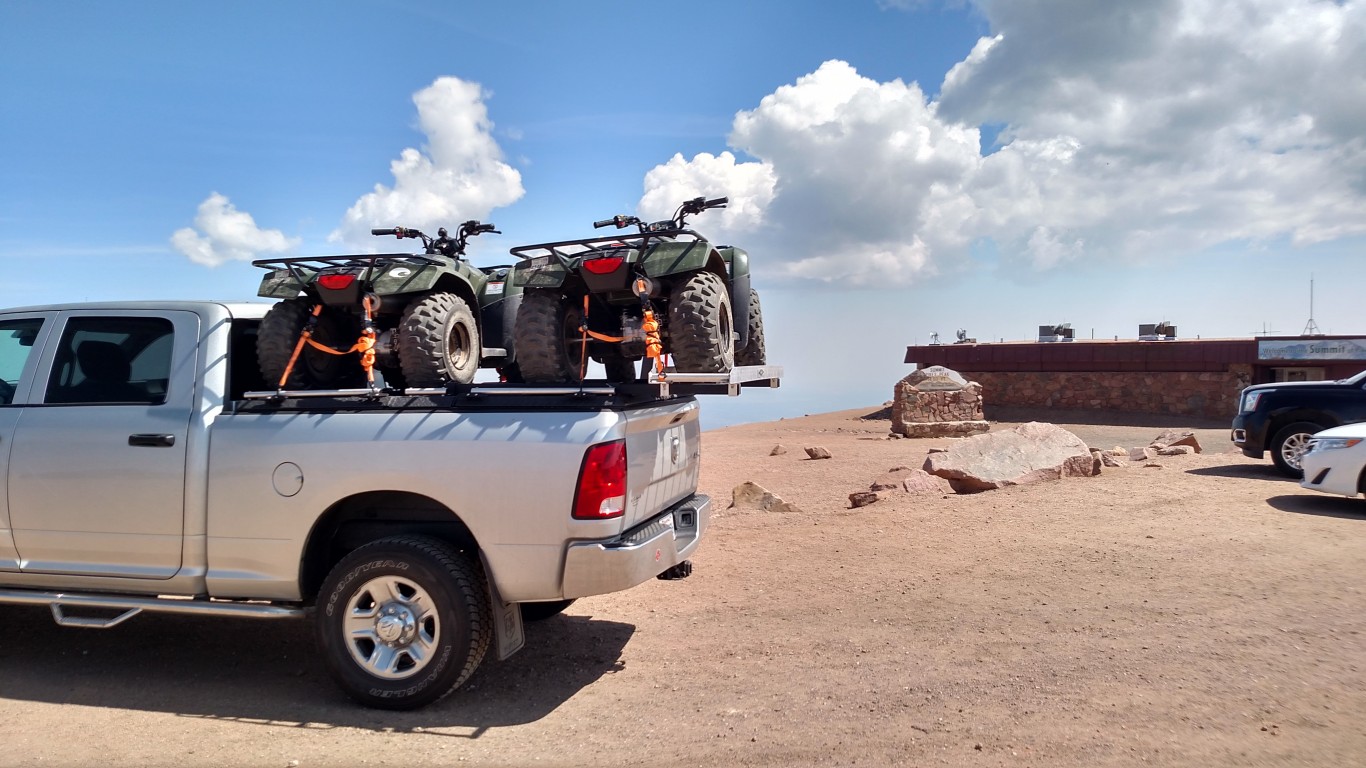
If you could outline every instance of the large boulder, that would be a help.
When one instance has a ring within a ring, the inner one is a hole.
[[[926,472],[947,479],[956,493],[969,493],[1072,476],[1092,476],[1098,473],[1098,463],[1088,447],[1078,436],[1056,425],[1037,422],[1031,422],[1009,430],[988,433],[957,441],[947,451],[928,455],[923,467]]]

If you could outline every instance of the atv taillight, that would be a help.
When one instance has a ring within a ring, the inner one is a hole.
[[[326,274],[318,277],[317,282],[322,288],[330,290],[342,290],[351,286],[356,281],[356,276],[352,274]]]
[[[624,439],[592,446],[586,453],[581,470],[572,513],[573,519],[596,520],[615,518],[625,514],[627,462]]]
[[[585,270],[594,274],[601,275],[610,274],[619,268],[625,259],[619,256],[601,257],[584,261],[582,265]]]

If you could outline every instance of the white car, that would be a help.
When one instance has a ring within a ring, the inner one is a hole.
[[[1366,423],[1356,423],[1333,428],[1318,432],[1310,439],[1307,451],[1302,457],[1303,477],[1300,483],[1303,488],[1355,498],[1363,492],[1363,472],[1366,468]]]

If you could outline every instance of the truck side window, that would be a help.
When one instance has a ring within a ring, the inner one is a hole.
[[[43,321],[38,318],[16,320],[0,321],[0,405],[11,404],[25,365],[30,354]]]
[[[170,377],[173,331],[172,322],[161,318],[117,317],[81,317],[68,320],[57,351],[44,402],[56,404],[134,404],[155,405],[165,403],[167,383]]]

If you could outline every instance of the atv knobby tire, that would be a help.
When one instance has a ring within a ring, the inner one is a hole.
[[[493,618],[482,571],[475,560],[439,539],[414,534],[379,539],[350,552],[335,565],[323,583],[317,599],[316,633],[323,659],[336,681],[349,696],[368,706],[393,710],[413,709],[441,699],[465,682],[481,662],[493,636]]]
[[[267,385],[273,388],[279,386],[310,315],[312,304],[309,299],[301,297],[278,302],[266,313],[259,326],[257,338],[257,352],[258,364]],[[334,389],[361,386],[364,381],[364,373],[357,354],[332,355],[305,344],[284,385],[285,389]],[[357,339],[346,317],[337,311],[324,309],[317,321],[311,339],[317,343],[335,349],[349,349]]]
[[[527,383],[545,383],[578,382],[582,380],[580,310],[574,302],[563,297],[556,291],[535,290],[525,292],[514,328],[514,346],[521,375]]]
[[[669,298],[669,349],[677,372],[700,373],[718,373],[730,371],[735,365],[735,353],[731,302],[724,281],[713,272],[696,272],[674,287]]]
[[[761,366],[766,364],[766,354],[762,314],[758,292],[751,289],[749,297],[747,328],[747,342],[745,346],[736,352],[735,361],[737,366]]]
[[[441,387],[451,382],[466,384],[472,382],[479,368],[482,350],[478,327],[472,310],[465,300],[452,293],[439,292],[430,294],[411,303],[404,311],[400,324],[399,357],[404,383],[410,387]]]

